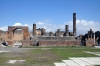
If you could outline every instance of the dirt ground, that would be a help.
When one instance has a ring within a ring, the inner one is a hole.
[[[54,62],[61,60],[60,59],[60,57],[59,57],[52,52],[53,51],[49,49],[51,48],[21,48],[13,47],[9,47],[7,48],[3,48],[4,51],[10,51],[6,53],[1,53],[0,55],[1,63],[0,61],[0,66],[54,66]],[[13,64],[6,63],[10,60],[27,60],[23,62],[16,62]]]

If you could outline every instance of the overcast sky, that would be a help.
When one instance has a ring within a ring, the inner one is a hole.
[[[93,31],[100,31],[100,0],[0,0],[0,29],[6,31],[7,31],[9,25],[10,26],[28,26],[30,31],[32,31],[32,24],[37,24],[37,28],[45,28],[47,32],[53,31],[54,32],[58,29],[62,29],[60,30],[65,31],[65,25],[69,25],[69,31],[73,32],[72,31],[73,27],[73,13],[76,13],[77,23],[76,25],[77,29],[77,35],[82,34],[88,33],[86,32],[91,29],[92,27]]]

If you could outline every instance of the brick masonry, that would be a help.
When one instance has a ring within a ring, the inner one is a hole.
[[[39,46],[80,46],[80,41],[39,41]]]
[[[34,41],[27,40],[23,40],[22,43],[22,47],[28,47],[33,46],[37,46],[38,42]]]
[[[92,40],[87,40],[86,42],[86,46],[94,46],[94,41]]]

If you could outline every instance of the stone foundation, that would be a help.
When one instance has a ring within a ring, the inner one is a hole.
[[[88,46],[93,47],[94,45],[94,41],[92,40],[87,40],[86,42],[86,46]]]
[[[80,46],[80,41],[39,41],[39,46]]]
[[[24,40],[23,42],[22,40],[22,47],[28,47],[33,46],[37,46],[37,43],[39,42],[33,41]]]
[[[8,41],[8,46],[13,46],[13,41]]]

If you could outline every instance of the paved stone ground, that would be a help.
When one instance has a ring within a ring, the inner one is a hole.
[[[73,57],[68,59],[71,59],[69,60],[61,60],[64,62],[60,63],[55,63],[54,62],[55,66],[91,66],[100,65],[100,57]],[[100,52],[94,52],[84,51],[84,52],[97,55],[100,56]]]
[[[61,60],[64,62],[60,63],[55,63],[54,62],[55,66],[91,66],[100,65],[100,57],[75,57],[71,58],[68,58],[71,60]]]
[[[21,62],[27,61],[25,60],[9,60],[8,63],[13,64],[18,61]]]

